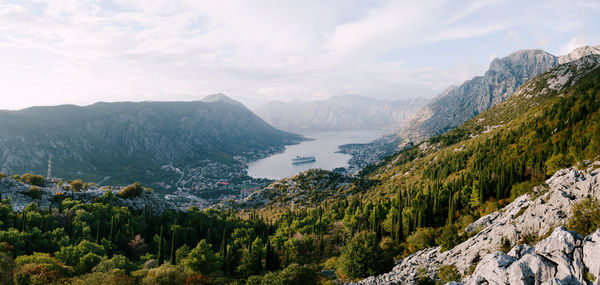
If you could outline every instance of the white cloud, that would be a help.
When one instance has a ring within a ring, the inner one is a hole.
[[[142,100],[194,100],[207,94],[219,92],[250,100],[280,99],[285,100],[320,98],[331,95],[358,94],[383,98],[393,98],[422,95],[431,96],[449,84],[455,84],[481,72],[488,63],[488,54],[504,55],[519,48],[535,47],[559,50],[569,40],[572,47],[585,41],[581,38],[596,39],[598,31],[590,23],[599,13],[593,9],[594,2],[582,1],[572,6],[557,0],[551,5],[535,2],[515,10],[520,1],[451,1],[447,0],[403,1],[382,0],[374,1],[202,1],[184,0],[162,1],[116,0],[111,2],[91,0],[34,0],[0,4],[0,85],[3,89],[1,108],[16,108],[39,104],[90,103],[97,101]],[[556,24],[551,28],[543,24],[550,19]],[[507,36],[512,40],[508,44],[503,38]]]

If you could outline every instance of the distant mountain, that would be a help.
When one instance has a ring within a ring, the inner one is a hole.
[[[569,54],[557,57],[560,64],[574,61],[586,56],[593,54],[600,54],[600,45],[596,45],[598,46],[584,46],[576,49],[570,52]]]
[[[0,172],[12,174],[30,172],[46,174],[47,162],[51,157],[54,176],[70,179],[81,178],[91,181],[108,180],[111,184],[128,183],[139,180],[145,183],[164,182],[178,178],[182,171],[212,162],[228,165],[261,157],[301,140],[301,136],[275,129],[238,102],[220,94],[208,96],[203,101],[185,102],[98,103],[84,107],[69,105],[50,107],[35,107],[17,111],[0,111]]]
[[[391,101],[378,100],[366,97],[354,95],[336,96],[326,100],[302,103],[289,103],[278,101],[270,102],[256,109],[256,113],[267,122],[278,128],[289,131],[299,132],[345,130],[388,128],[399,124],[411,116],[417,109],[425,104],[426,100],[421,98]]]
[[[509,97],[522,85],[530,79],[549,70],[560,63],[570,62],[591,54],[600,54],[600,46],[592,47],[587,46],[579,48],[564,56],[557,57],[542,50],[521,50],[502,58],[497,58],[492,61],[488,71],[482,76],[478,76],[465,82],[459,86],[453,86],[448,88],[422,108],[401,126],[398,133],[401,138],[417,142],[445,132],[456,127],[491,107],[504,101]]]

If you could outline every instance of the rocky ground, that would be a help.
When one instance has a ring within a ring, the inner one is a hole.
[[[599,284],[600,268],[600,230],[589,236],[582,237],[561,227],[568,221],[571,207],[580,200],[590,197],[600,198],[600,169],[595,169],[600,163],[596,162],[589,169],[582,171],[572,168],[560,170],[543,185],[536,187],[534,197],[526,195],[520,197],[500,211],[484,216],[465,229],[477,234],[450,250],[441,252],[439,247],[422,250],[402,260],[391,272],[378,276],[369,277],[355,284],[415,284],[417,279],[417,270],[426,271],[429,277],[436,279],[438,268],[443,265],[455,265],[462,275],[466,277],[461,281],[467,284],[586,284],[584,277],[584,267],[597,279],[593,284]],[[499,250],[502,238],[508,238],[514,246],[507,254]],[[533,236],[540,241],[535,246],[517,245],[524,237]],[[471,275],[467,274],[474,268]]]
[[[143,210],[147,207],[151,207],[153,212],[157,214],[162,213],[165,209],[176,208],[176,207],[155,193],[148,191],[144,191],[139,196],[125,199],[116,196],[123,187],[116,187],[106,186],[98,188],[91,186],[86,191],[76,192],[72,192],[54,183],[47,183],[47,187],[39,187],[41,194],[40,198],[36,199],[27,194],[32,186],[25,184],[10,177],[6,177],[0,180],[0,194],[3,200],[9,198],[14,211],[21,211],[32,202],[38,203],[41,208],[59,206],[53,197],[62,192],[66,198],[70,198],[88,203],[90,203],[97,199],[100,199],[109,191],[116,195],[114,202],[120,205],[128,207],[133,210]]]

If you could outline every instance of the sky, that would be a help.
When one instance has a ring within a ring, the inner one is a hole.
[[[447,0],[393,1],[374,0],[230,1],[171,0],[167,1],[118,0],[104,1],[74,0],[34,0],[0,1],[0,109],[18,109],[31,106],[69,104],[85,105],[100,101],[185,101],[198,100],[209,94],[222,93],[253,107],[270,100],[295,101],[321,100],[329,97],[349,94],[392,100],[419,97],[433,97],[446,88],[484,73],[493,57],[502,57],[521,49],[541,48],[555,55],[562,55],[579,46],[600,44],[600,0],[499,0],[451,1]]]

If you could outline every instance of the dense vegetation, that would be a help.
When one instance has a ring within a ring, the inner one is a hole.
[[[120,198],[107,191],[102,198],[88,204],[63,196],[54,207],[42,209],[34,202],[20,212],[12,211],[11,200],[1,200],[0,209],[0,279],[19,284],[49,284],[67,281],[77,284],[306,284],[325,283],[334,278],[349,280],[390,271],[394,259],[434,245],[447,250],[468,237],[461,230],[480,216],[496,210],[540,184],[557,169],[598,157],[600,153],[600,69],[576,70],[580,80],[559,91],[548,88],[547,80],[551,73],[540,76],[524,86],[526,90],[450,132],[391,156],[382,164],[369,167],[361,174],[369,183],[355,181],[350,192],[346,187],[336,187],[345,181],[334,179],[322,185],[317,180],[325,173],[311,172],[272,189],[269,193],[273,201],[286,201],[300,197],[306,201],[293,208],[284,206],[215,211],[192,208],[185,212],[168,210],[158,215],[148,206],[141,212],[117,206],[115,200],[139,195],[144,188],[138,184],[131,185],[119,193]],[[598,211],[598,201],[590,199],[576,205],[568,227],[584,234],[600,226],[594,214]],[[453,266],[443,266],[437,274],[441,281],[459,280],[460,274]],[[300,192],[298,197],[276,197],[297,186],[309,192]],[[332,195],[313,193],[324,189]]]

